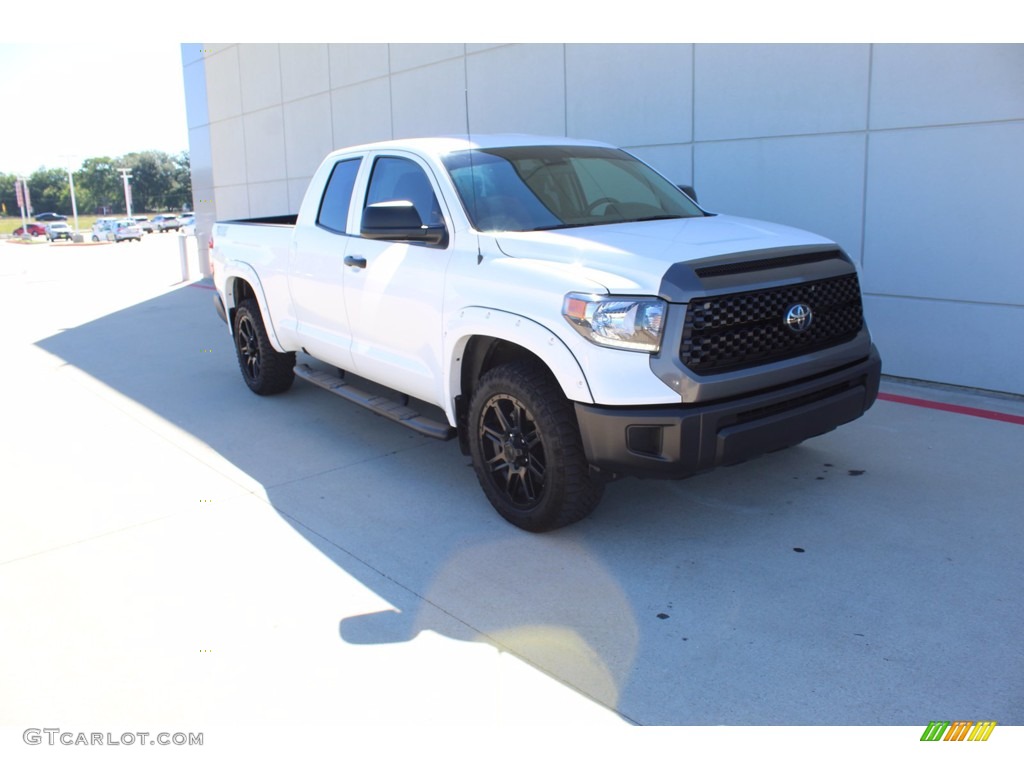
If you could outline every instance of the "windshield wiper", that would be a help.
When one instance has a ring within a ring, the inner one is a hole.
[[[546,231],[586,226],[586,224],[576,223],[560,223],[562,224],[538,226],[526,231],[530,231],[534,232],[539,231]]]
[[[595,226],[603,226],[660,220],[691,218],[687,216],[676,214],[660,214],[650,216],[631,219],[613,220],[591,220],[569,223],[563,223],[552,225],[545,225],[536,227],[525,231],[546,231],[562,229]]]
[[[689,218],[689,217],[677,214],[661,214],[659,215],[655,215],[625,220],[619,223],[631,223],[648,221],[674,219]]]

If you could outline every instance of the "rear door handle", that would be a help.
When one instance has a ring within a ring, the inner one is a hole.
[[[366,260],[364,257],[356,256],[346,256],[344,259],[344,265],[354,267],[361,269],[366,268]]]

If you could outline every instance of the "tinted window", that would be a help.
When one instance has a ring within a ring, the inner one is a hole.
[[[439,205],[427,175],[418,164],[405,158],[389,157],[381,157],[375,162],[368,190],[366,203],[367,207],[376,203],[403,200],[412,202],[424,224],[431,225],[444,224]]]
[[[345,233],[352,192],[360,162],[360,158],[354,158],[337,163],[331,173],[321,204],[317,220],[317,224],[334,232]]]

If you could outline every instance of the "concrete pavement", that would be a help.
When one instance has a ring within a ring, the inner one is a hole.
[[[173,722],[193,731],[254,724],[366,728],[563,726],[605,733],[633,725],[902,725],[922,729],[933,719],[987,719],[1024,726],[1024,610],[1022,606],[1024,399],[890,381],[882,389],[891,395],[956,406],[952,412],[882,400],[861,421],[793,449],[683,482],[619,481],[592,517],[563,531],[537,537],[510,527],[490,509],[457,445],[423,438],[301,382],[281,397],[257,398],[241,382],[228,334],[214,312],[207,285],[181,283],[176,242],[147,236],[143,242],[85,248],[0,244],[0,311],[8,342],[0,393],[3,415],[0,574],[0,726],[82,722]],[[970,410],[1010,415],[1001,422]]]

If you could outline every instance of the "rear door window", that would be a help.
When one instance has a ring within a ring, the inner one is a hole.
[[[343,234],[347,233],[347,223],[352,193],[361,158],[353,158],[338,162],[335,166],[328,181],[322,200],[317,220],[318,225],[334,232]]]

